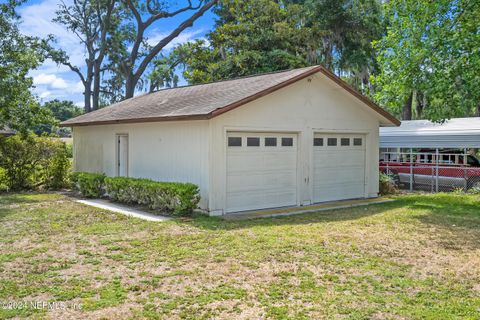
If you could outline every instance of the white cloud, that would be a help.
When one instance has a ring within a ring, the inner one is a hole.
[[[39,86],[44,85],[50,88],[55,89],[66,89],[70,87],[66,80],[53,74],[48,74],[42,73],[33,77],[33,81],[34,85]]]
[[[52,74],[47,74],[43,73],[33,77],[33,81],[34,85],[49,85],[56,80],[56,76]]]
[[[51,85],[52,88],[57,89],[65,89],[69,87],[69,86],[65,80],[61,78],[57,78]]]
[[[45,91],[44,91],[38,96],[42,99],[46,98],[51,95],[51,92],[47,90]]]
[[[27,4],[21,7],[18,11],[23,19],[20,28],[21,32],[28,35],[45,38],[49,35],[54,35],[57,40],[57,46],[65,50],[69,56],[71,61],[74,65],[81,66],[85,64],[84,58],[85,52],[76,35],[69,31],[62,25],[51,21],[55,17],[55,13],[58,9],[59,0],[46,0],[33,4]],[[65,2],[67,5],[73,1],[67,0]],[[55,65],[53,62],[50,66],[51,68]]]
[[[168,51],[172,49],[177,45],[193,41],[197,39],[202,39],[204,38],[198,35],[204,33],[204,29],[198,29],[196,30],[184,31],[177,37],[164,47],[164,50]],[[150,34],[148,38],[147,43],[152,46],[156,45],[160,41],[170,34],[170,32],[160,32],[157,28],[148,33]]]
[[[78,107],[82,107],[83,109],[84,105],[84,101],[79,101],[74,104],[74,105]]]
[[[41,0],[35,3],[27,2],[17,10],[22,18],[22,22],[19,27],[23,34],[45,38],[49,35],[54,35],[57,40],[56,46],[66,51],[69,56],[71,63],[81,68],[85,66],[85,51],[78,38],[63,26],[52,21],[58,8],[59,0]],[[35,87],[33,91],[43,100],[62,99],[77,101],[82,98],[83,89],[78,86],[78,76],[72,72],[67,66],[59,65],[50,60],[46,60],[38,69],[30,71],[29,75],[33,77]],[[64,0],[67,5],[73,2],[72,0]]]
[[[72,89],[72,92],[75,93],[83,93],[84,91],[84,86],[82,82],[83,81],[78,81]]]
[[[41,99],[45,101],[55,99],[77,100],[82,96],[84,89],[83,85],[81,81],[69,80],[55,74],[41,73],[33,76],[33,82],[35,87],[33,90],[39,97]]]

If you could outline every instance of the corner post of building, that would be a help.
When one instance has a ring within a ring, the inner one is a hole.
[[[414,149],[410,148],[410,175],[409,180],[410,178],[409,189],[411,193],[413,190],[413,177],[414,173],[413,168],[413,150]]]
[[[436,164],[435,168],[436,166],[435,185],[435,189],[437,193],[439,190],[439,150],[440,149],[436,148],[436,154],[435,158]]]
[[[463,164],[464,182],[464,191],[466,192],[468,189],[468,184],[467,167],[468,162],[467,159],[468,155],[467,152],[467,148],[464,148]]]

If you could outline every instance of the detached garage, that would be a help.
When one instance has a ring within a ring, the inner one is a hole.
[[[112,176],[118,175],[148,178],[160,181],[190,182],[199,185],[201,193],[200,207],[213,215],[219,215],[251,210],[290,206],[298,206],[335,200],[376,197],[378,193],[378,166],[379,126],[399,126],[399,121],[322,67],[316,66],[207,84],[167,89],[139,96],[67,121],[63,125],[72,127],[74,140],[74,167],[75,171],[100,172]]]

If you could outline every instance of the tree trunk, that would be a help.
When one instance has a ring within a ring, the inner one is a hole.
[[[86,113],[93,111],[92,106],[91,108],[92,89],[93,69],[93,63],[92,59],[88,59],[87,61],[86,59],[87,66],[86,75],[84,83],[85,90],[84,92],[85,112]]]
[[[128,99],[133,97],[134,95],[136,84],[137,82],[133,74],[131,74],[127,76],[125,82],[126,80],[125,89],[125,99]]]
[[[480,100],[477,104],[476,116],[479,117],[480,117]]]
[[[101,62],[97,61],[94,65],[93,84],[92,100],[93,104],[92,106],[92,110],[98,110],[99,106],[100,87],[101,79],[101,74],[100,70],[101,66]]]
[[[327,40],[323,40],[326,42],[325,51],[325,61],[324,59],[325,68],[327,68],[329,70],[334,71],[332,70],[333,60],[333,48],[332,46],[329,38],[325,39]]]
[[[421,92],[417,92],[416,95],[416,115],[417,119],[421,119],[423,114],[423,110],[425,106],[425,102],[423,93]]]
[[[92,111],[91,104],[91,94],[92,96],[91,89],[91,81],[89,81],[89,82],[85,84],[84,97],[84,109],[85,113],[88,113]]]
[[[402,120],[412,120],[412,108],[413,92],[411,92],[405,102],[402,112]]]

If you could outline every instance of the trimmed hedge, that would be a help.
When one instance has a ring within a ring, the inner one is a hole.
[[[200,198],[199,193],[199,189],[196,185],[188,183],[161,182],[145,179],[122,177],[104,177],[106,175],[90,173],[78,172],[73,174],[71,179],[75,188],[81,192],[85,197],[97,197],[106,196],[114,201],[130,204],[137,204],[145,206],[149,208],[174,215],[187,215],[192,213],[197,207]]]
[[[144,179],[121,177],[107,177],[105,180],[105,188],[108,195],[112,200],[125,203],[145,205],[151,209],[167,212],[174,215],[186,215],[192,213],[197,206],[200,199],[199,194],[199,190],[196,185],[188,183],[158,182],[148,179]]]
[[[98,198],[104,196],[104,181],[106,177],[104,174],[93,173],[79,172],[75,172],[71,174],[71,179],[74,188],[78,190],[82,195],[88,198]]]

